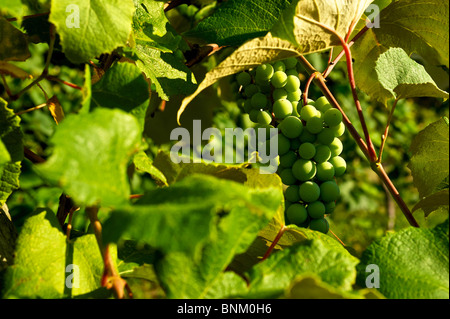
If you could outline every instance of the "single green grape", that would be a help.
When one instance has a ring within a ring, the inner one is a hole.
[[[288,75],[286,84],[284,88],[285,88],[287,92],[295,92],[300,89],[300,81],[298,77],[299,76],[292,75]]]
[[[302,144],[301,144],[298,150],[300,157],[304,159],[309,160],[313,158],[315,156],[316,152],[316,148],[314,144],[307,142]]]
[[[315,117],[319,114],[317,114],[317,110],[314,105],[308,104],[304,106],[303,106],[300,112],[301,119],[307,122],[307,121],[313,117]]]
[[[241,73],[237,75],[236,80],[239,85],[244,87],[250,84],[252,79],[250,74],[246,72],[241,72]]]
[[[301,134],[300,138],[299,138],[302,143],[307,143],[307,142],[311,143],[315,143],[317,138],[317,136],[311,133],[307,130],[303,130],[302,134]]]
[[[299,193],[299,186],[297,185],[292,185],[288,187],[285,192],[285,199],[291,202],[299,202],[301,199]]]
[[[325,234],[328,233],[329,229],[329,225],[328,221],[324,218],[320,218],[322,219],[315,219],[310,221],[310,229],[313,230],[318,231]]]
[[[334,212],[336,206],[336,202],[327,202],[329,203],[325,203],[325,214],[330,214]]]
[[[267,111],[266,111],[262,110],[264,111],[259,111],[259,113],[257,116],[257,123],[261,124],[262,125],[269,125],[272,121],[272,115]]]
[[[306,127],[308,131],[312,134],[318,134],[324,129],[323,125],[323,121],[321,118],[317,117],[311,117],[308,121],[307,119]],[[334,132],[333,135],[334,137]]]
[[[281,120],[291,115],[293,111],[292,103],[289,100],[285,99],[281,99],[276,101],[275,101],[273,105],[273,112],[276,118]]]
[[[259,92],[260,92],[260,90],[258,86],[254,84],[248,84],[244,89],[245,96],[250,99],[253,95]]]
[[[307,207],[307,211],[309,216],[313,219],[318,219],[323,218],[325,213],[326,209],[325,205],[321,202],[319,201],[314,201],[316,202],[309,203]]]
[[[335,136],[336,137],[340,137],[345,133],[346,129],[345,125],[342,121],[339,125],[331,127],[329,128],[334,132]]]
[[[258,123],[258,116],[260,112],[260,110],[252,109],[249,114],[249,116],[250,120],[254,123]]]
[[[335,156],[339,156],[343,151],[343,145],[341,140],[335,137],[332,143],[329,144],[329,147],[331,151],[332,157]]]
[[[327,110],[324,115],[324,120],[326,124],[330,127],[336,126],[340,124],[338,123],[341,123],[343,119],[343,115],[342,114],[339,110],[334,108],[331,108]]]
[[[293,174],[292,171],[292,169],[288,168],[284,168],[279,174],[283,184],[286,185],[292,185],[296,184],[297,180]]]
[[[243,108],[245,112],[245,113],[249,114],[253,109],[251,101],[251,99],[246,99],[248,100],[245,100]]]
[[[291,139],[292,139],[296,138],[300,136],[303,130],[303,125],[301,121],[298,117],[293,116],[289,116],[285,118],[284,118],[282,122],[278,126],[282,133],[282,134]]]
[[[279,88],[281,89],[275,89],[272,94],[273,100],[275,101],[283,99],[287,99],[288,98],[288,94],[287,91],[283,88]]]
[[[259,109],[257,110],[263,109],[267,106],[268,100],[265,94],[261,93],[257,92],[259,93],[254,94],[251,99],[252,107],[255,109]]]
[[[255,79],[256,81],[260,81],[262,82],[270,80],[274,74],[274,69],[272,65],[270,64],[263,64],[259,66],[258,66],[256,70]]]
[[[286,68],[287,69],[291,69],[296,67],[298,62],[296,58],[294,57],[290,57],[292,58],[288,58],[285,60],[284,61]]]
[[[329,161],[333,166],[335,170],[335,176],[338,177],[342,176],[345,172],[347,168],[346,160],[339,156],[334,156],[336,157],[332,157]]]
[[[275,72],[271,80],[272,85],[276,88],[284,88],[287,83],[288,77],[285,72],[281,71],[276,71],[278,72]]]
[[[333,179],[335,175],[335,170],[333,165],[329,162],[323,162],[317,164],[317,173],[316,175],[318,180],[321,181],[328,181]]]
[[[329,128],[324,128],[317,136],[317,142],[322,144],[327,145],[331,144],[335,138],[334,131]]]
[[[281,156],[280,157],[280,166],[284,168],[291,168],[297,159],[297,154],[293,151],[288,151],[287,153]]]
[[[340,194],[340,190],[338,185],[337,185],[335,181],[324,181],[320,186],[320,197],[323,202],[328,202],[335,201],[339,198]]]
[[[277,71],[281,71],[285,72],[286,71],[286,67],[284,63],[282,61],[278,61],[274,63],[273,66],[275,72]]]
[[[287,97],[288,100],[292,102],[296,102],[300,101],[302,92],[300,89],[299,89],[294,92],[288,92]]]
[[[285,154],[289,151],[291,146],[290,144],[290,140],[282,134],[278,134],[273,138],[277,138],[278,148],[278,154],[281,156]]]
[[[299,188],[299,192],[301,199],[305,202],[309,203],[317,201],[320,198],[320,194],[321,190],[318,184],[315,184],[317,183],[311,181],[307,181],[307,182],[302,183]]]
[[[292,168],[292,172],[295,177],[296,178],[300,181],[304,182],[313,179],[317,172],[317,170],[316,163],[310,160],[300,159],[299,159],[293,164]]]
[[[306,208],[302,205],[297,203],[293,203],[295,204],[290,205],[286,212],[286,215],[289,221],[290,222],[298,226],[302,224],[307,220],[308,216]]]
[[[324,145],[318,145],[316,148],[316,153],[314,157],[314,160],[317,162],[315,163],[320,163],[328,161],[331,157],[331,152],[328,146]]]

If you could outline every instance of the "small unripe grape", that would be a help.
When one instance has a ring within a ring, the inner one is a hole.
[[[318,145],[316,148],[316,154],[314,157],[314,161],[315,159],[316,163],[320,163],[328,161],[331,157],[331,152],[328,146],[324,145]]]
[[[316,108],[320,111],[320,112],[325,113],[327,110],[332,108],[331,103],[330,105],[326,97],[322,96],[323,97],[318,98],[315,103]]]
[[[340,190],[338,185],[337,185],[335,181],[325,181],[327,182],[323,182],[320,186],[320,197],[323,202],[328,202],[335,201],[339,198],[340,194]]]
[[[314,105],[309,104],[304,106],[303,106],[300,112],[301,119],[305,121],[307,121],[313,117],[316,117],[317,115],[317,110],[314,106]]]
[[[291,169],[289,168],[284,168],[279,174],[283,184],[288,185],[292,185],[296,184],[297,181],[293,174]]]
[[[287,116],[279,125],[279,129],[281,130],[282,134],[291,139],[292,139],[296,138],[300,136],[303,130],[303,125],[299,118],[294,116]]]
[[[300,101],[302,92],[300,89],[299,89],[294,92],[289,92],[287,95],[287,99],[292,102],[296,102]]]
[[[257,92],[259,93],[254,94],[251,99],[252,107],[255,109],[259,109],[257,110],[264,109],[267,105],[268,100],[265,94]]]
[[[292,114],[293,110],[292,104],[289,100],[285,99],[281,99],[274,102],[273,107],[273,112],[276,118],[279,119],[283,119]]]
[[[318,231],[325,234],[328,233],[329,229],[329,225],[328,221],[324,218],[320,218],[322,219],[314,219],[310,221],[310,229],[313,230]]]
[[[259,88],[257,85],[253,84],[250,84],[246,86],[244,90],[245,96],[250,99],[254,94],[258,93],[260,89]]]
[[[287,91],[283,88],[279,88],[281,89],[275,89],[272,94],[272,96],[274,101],[283,99],[287,99],[288,95]]]
[[[334,156],[336,157],[332,157],[329,161],[333,166],[335,170],[335,176],[338,177],[342,176],[345,172],[347,168],[347,166],[346,162],[343,158],[339,156]]]
[[[321,118],[317,117],[311,117],[308,121],[307,119],[306,127],[308,131],[312,134],[319,134],[323,129],[323,121]],[[334,134],[333,135],[334,137]]]
[[[288,187],[285,192],[285,199],[292,202],[299,202],[301,199],[299,193],[299,186],[297,185],[292,185]]]
[[[333,127],[339,125],[339,123],[341,123],[343,119],[343,115],[342,114],[338,109],[332,108],[328,110],[327,110],[324,115],[324,120],[326,124],[330,127]]]
[[[261,65],[256,68],[255,80],[260,81],[266,81],[271,79],[274,74],[274,70],[272,65],[268,64],[263,64]]]
[[[243,108],[245,112],[245,113],[249,114],[253,109],[251,101],[251,99],[246,99],[248,100],[245,100]]]
[[[303,159],[298,159],[294,164],[292,168],[292,172],[295,177],[300,181],[304,182],[305,181],[311,180],[316,175],[317,169],[316,165],[317,164],[312,161]]]
[[[299,192],[300,196],[302,200],[309,203],[317,201],[319,199],[321,190],[320,189],[320,188],[316,183],[311,181],[308,181],[300,185]]]
[[[325,128],[318,134],[317,138],[317,142],[326,145],[328,145],[332,143],[335,137],[334,135],[334,131],[329,128]]]
[[[298,226],[302,224],[307,220],[308,216],[306,208],[302,205],[297,203],[293,203],[295,204],[290,205],[286,212],[286,215],[289,221],[290,222]]]
[[[336,203],[334,202],[327,202],[329,203],[325,203],[325,214],[330,214],[334,212],[336,205]]]
[[[259,113],[257,116],[257,122],[262,125],[269,125],[272,121],[272,116],[269,112],[265,111],[259,111]]]
[[[297,159],[297,156],[295,152],[291,151],[289,151],[289,152],[281,156],[280,157],[280,166],[286,168],[291,168]]]
[[[331,127],[329,128],[334,132],[335,136],[336,137],[340,137],[345,133],[346,129],[345,125],[342,121],[339,125]]]
[[[290,75],[298,77],[299,76],[299,72],[294,68],[295,69],[288,69],[285,71],[286,75],[290,76]]]
[[[316,147],[311,143],[307,142],[302,144],[301,144],[299,148],[299,155],[304,159],[309,160],[313,158],[315,156],[316,152]]]
[[[332,157],[335,156],[337,156],[341,154],[343,150],[343,145],[340,139],[336,138],[334,138],[333,142],[330,144],[329,145],[330,150],[331,150]]]
[[[306,142],[313,143],[316,141],[317,136],[311,133],[307,130],[303,130],[302,134],[301,134],[300,138],[299,138],[302,143],[308,143]]]
[[[258,116],[260,112],[260,110],[252,109],[249,114],[250,120],[254,123],[258,123]]]
[[[292,58],[286,58],[288,59],[284,60],[285,66],[286,64],[286,69],[291,69],[296,67],[297,63],[297,59],[294,57],[290,57]]]
[[[237,75],[236,80],[238,84],[245,87],[251,83],[251,75],[249,73],[245,72],[242,72]]]
[[[279,134],[273,138],[278,138],[278,154],[281,156],[287,153],[290,149],[290,140],[282,134]]]
[[[286,69],[286,68],[285,64],[281,61],[278,61],[274,63],[273,66],[275,72],[278,71],[283,71],[283,73]]]
[[[317,164],[317,173],[316,175],[318,180],[321,181],[326,181],[331,180],[334,178],[335,174],[335,170],[333,165],[329,162],[325,162]]]
[[[319,219],[324,217],[325,211],[326,210],[325,206],[322,202],[318,201],[316,201],[309,204],[308,203],[307,209],[308,215],[313,219]]]
[[[284,88],[285,88],[287,92],[296,92],[300,87],[300,81],[298,77],[298,76],[293,75],[289,75],[288,77],[287,75],[287,82]]]
[[[272,85],[276,88],[282,88],[286,85],[288,77],[287,76],[285,72],[281,71],[276,71],[278,72],[275,72],[271,80]]]

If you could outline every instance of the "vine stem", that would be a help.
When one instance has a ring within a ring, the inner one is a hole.
[[[384,134],[382,135],[382,139],[380,149],[377,163],[381,164],[383,152],[385,145],[389,132],[390,124],[392,120],[394,112],[398,103],[399,99],[397,98],[394,102],[394,103],[390,112],[385,130]]]
[[[268,258],[271,253],[283,235],[284,233],[288,228],[284,225],[283,224],[281,228],[279,231],[273,241],[271,245],[266,252],[261,261],[263,261]]]
[[[102,238],[102,226],[98,218],[98,207],[87,207],[86,212],[89,218],[91,224],[93,228],[94,232],[101,254],[103,258],[104,266],[104,270],[101,281],[101,285],[109,289],[113,289],[114,294],[116,298],[120,299],[124,299],[124,290],[126,289],[128,293],[128,297],[132,298],[132,293],[128,285],[125,280],[121,278],[116,269],[109,250],[109,245],[104,245]]]

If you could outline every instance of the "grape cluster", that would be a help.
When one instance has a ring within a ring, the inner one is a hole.
[[[279,132],[277,136],[278,143],[279,166],[277,171],[285,187],[285,210],[286,220],[291,224],[325,233],[329,232],[329,223],[324,217],[333,212],[340,194],[335,178],[343,175],[346,170],[346,161],[340,156],[343,150],[343,144],[339,138],[344,134],[345,130],[342,113],[330,105],[325,97],[321,97],[316,100],[309,100],[305,106],[302,100],[302,92],[300,88],[299,67],[294,57],[271,64],[263,64],[254,69],[240,73],[235,76],[239,94],[238,104],[244,112],[249,114],[250,120],[259,126],[268,128],[277,127]]]

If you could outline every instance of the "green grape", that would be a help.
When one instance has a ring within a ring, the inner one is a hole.
[[[294,204],[293,203],[285,199],[285,203],[284,201],[285,205],[285,213],[287,210],[290,206],[290,205]]]
[[[281,61],[278,61],[274,63],[273,66],[275,72],[278,71],[283,71],[283,73],[286,69],[286,68],[285,64]]]
[[[292,139],[296,138],[300,136],[303,130],[303,125],[299,118],[294,116],[287,116],[279,125],[279,129],[281,130],[282,134],[291,139]]]
[[[325,206],[325,214],[330,214],[334,212],[336,205],[336,203],[334,202],[329,202],[324,204]]]
[[[294,92],[288,92],[287,97],[288,100],[292,102],[296,102],[300,101],[302,92],[300,89],[299,89]]]
[[[333,165],[329,162],[324,162],[317,164],[317,173],[316,175],[318,180],[321,181],[328,181],[333,179],[335,175],[335,170]]]
[[[290,75],[298,77],[299,76],[299,72],[295,69],[288,69],[285,71],[286,75],[290,76]]]
[[[339,139],[335,137],[332,143],[329,144],[329,147],[331,151],[332,157],[335,156],[337,156],[341,154],[343,150],[343,145],[340,139]]]
[[[300,89],[300,81],[298,77],[299,76],[292,75],[288,75],[287,77],[287,81],[285,87],[286,91],[289,92],[295,92]]]
[[[314,161],[315,159],[316,163],[320,163],[328,161],[331,157],[331,152],[328,146],[324,145],[318,145],[316,148],[316,154],[314,157]]]
[[[317,136],[311,133],[307,130],[303,130],[303,131],[300,137],[300,141],[303,143],[315,143]]]
[[[297,156],[295,152],[291,151],[290,151],[285,154],[281,156],[280,157],[280,166],[286,168],[291,168],[297,159]]]
[[[271,80],[272,85],[276,88],[282,88],[286,85],[288,77],[287,76],[285,72],[281,71],[276,71],[278,72],[275,72]]]
[[[293,174],[291,169],[289,168],[284,168],[279,174],[283,184],[288,185],[292,185],[296,184],[297,181]]]
[[[339,198],[340,194],[340,190],[338,186],[335,181],[325,181],[327,182],[323,182],[320,186],[320,197],[323,202],[328,202],[335,201]]]
[[[342,121],[339,125],[331,127],[329,128],[334,132],[335,136],[336,137],[340,137],[345,133],[346,129],[345,125]]]
[[[286,212],[286,215],[289,221],[293,224],[297,225],[297,226],[302,224],[306,221],[308,216],[306,208],[302,205],[297,203],[293,203],[295,204],[290,205]]]
[[[268,64],[263,64],[259,66],[256,68],[255,80],[258,81],[264,82],[270,80],[274,74],[274,69],[272,65]]]
[[[249,114],[250,120],[254,123],[258,123],[258,116],[260,112],[260,110],[252,109]]]
[[[324,96],[322,96],[315,101],[315,105],[317,109],[323,113],[325,113],[331,106],[328,101],[326,97]]]
[[[285,192],[285,199],[291,202],[299,202],[301,199],[299,193],[299,186],[297,185],[292,185],[288,187]]]
[[[316,152],[316,147],[311,143],[308,142],[301,144],[298,150],[301,158],[308,160],[312,159],[315,156]]]
[[[241,72],[241,73],[237,75],[236,80],[239,85],[244,87],[250,84],[252,79],[250,74],[246,72]]]
[[[338,177],[342,176],[345,172],[347,168],[346,160],[339,156],[334,156],[336,157],[332,157],[329,161],[333,166],[335,170],[335,176]]]
[[[283,99],[287,99],[288,98],[288,94],[286,90],[282,88],[278,89],[275,89],[272,94],[272,96],[274,101]]]
[[[302,200],[309,203],[317,201],[320,197],[320,191],[321,193],[320,187],[316,183],[311,181],[308,181],[300,185],[299,189],[299,193]]]
[[[255,109],[259,109],[257,110],[263,109],[267,106],[268,100],[266,96],[262,93],[257,92],[259,93],[254,94],[251,99],[252,107]]]
[[[285,154],[289,151],[291,146],[290,144],[290,140],[282,134],[279,134],[273,137],[278,139],[278,154],[281,156]]]
[[[251,98],[254,94],[258,93],[260,89],[259,88],[257,85],[253,84],[248,84],[244,89],[245,96],[248,98]]]
[[[325,234],[328,233],[329,229],[329,225],[328,221],[324,218],[320,218],[322,219],[314,219],[310,221],[310,229],[313,230],[318,231]]]
[[[321,202],[319,201],[314,201],[316,202],[309,203],[307,207],[307,211],[309,216],[313,219],[318,219],[323,218],[325,213],[326,209],[325,205]]]
[[[295,138],[297,139],[291,139],[290,142],[291,146],[290,149],[294,151],[297,151],[299,148],[301,144],[300,140],[298,139],[300,138]]]
[[[317,169],[316,165],[317,164],[312,161],[303,159],[298,159],[294,164],[292,167],[292,172],[295,178],[296,178],[300,181],[304,182],[312,179],[316,175]]]
[[[326,124],[330,127],[333,127],[339,125],[339,123],[341,123],[343,119],[343,115],[342,114],[339,110],[334,108],[331,108],[325,112],[324,116],[324,120]]]
[[[253,109],[251,101],[251,99],[246,99],[248,100],[245,100],[243,108],[245,112],[245,113],[249,114],[252,110]]]
[[[291,103],[293,107],[293,111],[292,115],[298,117],[299,119],[300,115],[297,110],[297,105],[300,103],[297,101],[291,101]]]
[[[281,120],[291,115],[293,111],[292,103],[289,100],[285,99],[281,99],[274,102],[273,107],[273,112],[276,118]]]
[[[319,134],[323,129],[323,121],[321,118],[317,117],[311,117],[308,121],[307,119],[306,127],[308,131],[312,134]],[[334,133],[333,136],[334,138]]]
[[[332,143],[335,137],[334,132],[334,131],[329,128],[324,128],[317,136],[317,142],[321,144],[328,145]]]
[[[317,109],[313,106],[315,105],[308,104],[304,106],[303,106],[300,112],[301,119],[305,121],[307,121],[313,117],[315,117],[319,114],[317,114]]]
[[[262,125],[269,125],[272,121],[272,116],[269,112],[265,111],[259,111],[259,113],[257,116],[257,123],[258,123]]]
[[[297,59],[293,57],[292,57],[290,58],[289,58],[285,60],[284,61],[286,68],[287,69],[291,69],[296,67],[297,65]]]

